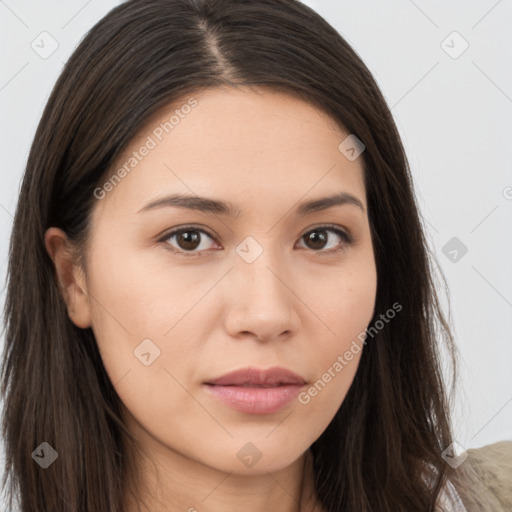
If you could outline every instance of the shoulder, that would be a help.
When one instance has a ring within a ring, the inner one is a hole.
[[[452,481],[464,503],[468,512],[485,511],[512,510],[512,488],[510,484],[512,480],[512,441],[507,440],[477,448],[467,449],[467,458],[457,470]]]

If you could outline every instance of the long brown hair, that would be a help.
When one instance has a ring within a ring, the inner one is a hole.
[[[267,87],[293,94],[323,110],[364,143],[363,162],[369,217],[378,275],[374,322],[397,302],[402,311],[366,344],[351,389],[329,426],[312,446],[315,491],[326,512],[389,512],[432,511],[440,489],[453,472],[440,455],[453,441],[448,413],[451,400],[441,374],[440,341],[447,350],[455,383],[456,349],[436,293],[437,281],[418,209],[407,159],[392,115],[371,73],[341,35],[314,11],[296,0],[130,0],[113,9],[89,31],[68,61],[51,94],[34,137],[22,183],[10,243],[7,292],[5,309],[6,341],[2,372],[2,391],[5,403],[3,421],[6,461],[3,487],[9,489],[9,506],[18,494],[22,512],[123,512],[130,464],[127,447],[130,437],[122,421],[120,400],[106,373],[91,329],[78,329],[69,318],[51,259],[45,250],[44,233],[52,225],[64,230],[83,258],[95,200],[94,191],[112,171],[114,160],[152,116],[183,95],[222,85]],[[58,461],[44,470],[32,460],[32,453],[45,441],[58,453]],[[433,478],[430,487],[422,476],[429,467]]]

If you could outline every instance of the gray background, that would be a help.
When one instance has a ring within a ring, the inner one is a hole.
[[[511,333],[512,329],[512,131],[510,120],[512,113],[512,31],[512,0],[429,2],[416,0],[370,1],[308,0],[304,2],[317,10],[346,38],[373,73],[392,111],[408,154],[430,244],[449,283],[453,327],[461,358],[461,380],[453,409],[456,440],[466,449],[512,438],[512,380],[510,366],[512,359]],[[0,276],[2,280],[0,302],[3,307],[8,243],[21,178],[33,135],[45,104],[64,63],[89,28],[119,2],[110,1],[0,0],[0,34],[2,45],[0,68],[0,160]],[[51,49],[52,37],[59,47],[45,59],[39,54]]]

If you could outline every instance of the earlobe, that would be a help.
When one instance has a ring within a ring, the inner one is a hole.
[[[82,270],[77,263],[71,249],[70,243],[64,231],[58,228],[52,227],[45,232],[45,245],[48,253],[53,262],[60,291],[66,303],[70,320],[78,327],[83,328],[87,328],[91,326],[90,302],[84,275]]]

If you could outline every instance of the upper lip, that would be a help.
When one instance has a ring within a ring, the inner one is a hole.
[[[241,385],[276,386],[284,384],[290,384],[301,385],[305,384],[305,380],[294,372],[285,368],[279,367],[274,367],[267,369],[249,368],[245,368],[230,372],[218,378],[206,381],[205,384],[220,385]]]

